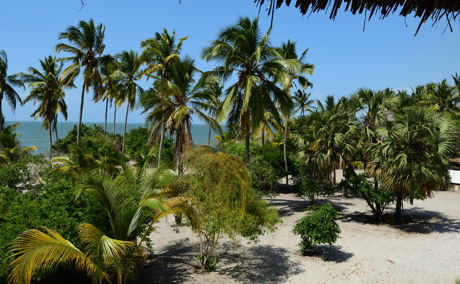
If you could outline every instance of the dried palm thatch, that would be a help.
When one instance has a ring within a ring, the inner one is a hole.
[[[417,29],[417,33],[424,22],[431,19],[434,25],[444,18],[449,28],[452,30],[451,22],[457,21],[460,10],[460,0],[295,0],[295,7],[299,9],[302,14],[324,11],[330,9],[330,19],[335,19],[340,8],[345,4],[345,11],[349,11],[354,14],[365,14],[365,18],[369,19],[375,15],[380,15],[381,19],[397,12],[402,16],[414,15],[416,17],[420,18],[420,23]],[[268,2],[268,13],[273,16],[275,9],[279,8],[284,4],[289,7],[293,0],[253,0],[257,5],[261,7]]]

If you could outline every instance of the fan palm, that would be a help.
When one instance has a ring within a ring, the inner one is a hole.
[[[73,87],[73,82],[64,82],[61,77],[62,65],[57,63],[55,57],[49,56],[40,61],[41,71],[33,67],[29,67],[28,73],[22,73],[21,78],[31,89],[29,95],[24,99],[24,103],[31,101],[33,101],[35,105],[38,101],[39,104],[37,108],[32,114],[35,119],[39,117],[43,118],[42,125],[49,132],[49,158],[52,159],[52,131],[53,125],[57,123],[57,117],[60,112],[66,120],[67,118],[67,106],[65,102],[65,95],[64,88]]]
[[[0,50],[0,130],[4,129],[5,120],[2,109],[2,105],[5,95],[7,100],[13,110],[16,108],[17,102],[22,103],[20,97],[16,91],[15,91],[14,87],[22,87],[24,86],[23,82],[19,79],[17,75],[8,75],[8,58],[6,53],[4,50]]]
[[[143,61],[147,64],[147,69],[142,73],[150,77],[156,76],[154,77],[161,79],[170,79],[169,70],[173,61],[179,59],[180,53],[183,43],[188,37],[181,38],[176,41],[175,31],[173,31],[171,35],[165,28],[162,33],[155,33],[154,37],[146,40],[141,43],[141,47],[143,48],[142,57]],[[148,94],[155,96],[159,96],[159,99],[151,98],[149,103],[143,105],[145,113],[152,108],[156,107],[154,102],[162,104],[165,102],[163,93],[153,91]],[[160,166],[162,153],[165,125],[162,123],[158,129],[157,127],[157,134],[159,131],[159,141],[158,166]],[[152,132],[151,138],[154,139],[153,132]],[[152,131],[155,129],[153,126]]]
[[[283,112],[291,108],[292,100],[289,95],[276,85],[275,77],[283,77],[281,72],[298,70],[302,67],[297,60],[286,60],[281,57],[277,50],[270,45],[270,31],[262,36],[259,26],[258,19],[240,18],[237,24],[227,27],[219,33],[218,38],[203,50],[203,59],[207,61],[215,60],[222,64],[216,68],[215,73],[222,77],[224,81],[232,77],[236,77],[236,82],[227,89],[225,98],[219,116],[220,120],[227,116],[227,127],[231,128],[238,124],[239,137],[245,137],[246,143],[245,161],[249,161],[249,144],[251,132],[262,119],[266,110],[271,112],[279,118],[278,106]]]
[[[118,69],[114,72],[119,79],[120,91],[120,100],[126,102],[126,110],[124,126],[122,148],[122,152],[124,152],[127,123],[129,110],[133,110],[136,104],[136,97],[144,92],[140,86],[138,81],[140,80],[141,76],[141,67],[143,63],[141,59],[136,52],[132,51],[125,51],[117,55],[116,56]]]
[[[85,91],[88,91],[90,87],[93,87],[95,95],[100,92],[101,80],[100,68],[101,62],[105,60],[103,54],[105,47],[104,41],[105,33],[105,28],[103,24],[96,25],[91,18],[88,22],[84,21],[80,21],[78,25],[68,27],[66,31],[59,34],[59,39],[65,39],[69,43],[58,43],[56,46],[56,52],[67,52],[69,56],[60,59],[71,62],[71,65],[66,68],[63,72],[63,78],[66,80],[72,80],[82,73],[83,82],[81,96],[79,120],[77,127],[77,145],[79,145],[80,139],[80,131],[82,122]]]
[[[448,170],[449,160],[454,150],[455,132],[452,123],[443,116],[426,109],[414,106],[406,108],[404,112],[394,114],[394,118],[388,121],[381,127],[377,131],[382,143],[375,144],[373,151],[373,159],[369,167],[370,173],[383,183],[384,188],[395,193],[396,197],[396,221],[401,222],[401,215],[402,203],[405,198],[413,198],[414,194],[425,196],[430,195],[432,191],[445,188],[449,180]]]

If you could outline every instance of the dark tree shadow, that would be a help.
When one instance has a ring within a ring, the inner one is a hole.
[[[218,271],[218,273],[232,277],[234,279],[243,283],[282,283],[292,276],[304,272],[299,263],[291,260],[289,258],[287,250],[281,248],[277,248],[267,245],[261,245],[245,249],[243,254],[240,253],[228,254],[225,258],[221,260],[221,267]]]
[[[297,213],[301,212],[305,212],[309,206],[314,204],[323,205],[327,203],[331,203],[338,212],[342,212],[346,210],[352,203],[334,201],[329,199],[323,198],[319,198],[314,201],[303,199],[299,199],[293,200],[291,199],[273,198],[272,199],[267,199],[268,203],[269,201],[270,206],[274,207],[278,210],[280,217],[284,217],[291,216]]]
[[[315,252],[312,256],[317,256],[321,258],[323,260],[329,262],[334,262],[338,263],[345,262],[351,258],[355,254],[343,251],[342,250],[340,246],[332,245],[321,245],[316,247]]]
[[[460,232],[460,221],[456,219],[451,219],[439,212],[435,211],[426,210],[422,208],[416,207],[408,209],[403,210],[403,216],[406,221],[406,223],[399,225],[392,225],[392,227],[411,233],[420,233],[424,234],[435,233],[456,233]]]

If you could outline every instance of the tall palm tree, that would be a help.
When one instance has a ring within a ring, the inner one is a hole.
[[[128,116],[129,110],[134,110],[136,103],[136,97],[142,94],[143,90],[140,86],[138,81],[140,80],[141,76],[141,67],[143,63],[141,59],[136,52],[131,50],[132,51],[124,51],[116,56],[118,68],[115,72],[120,81],[119,82],[121,90],[120,99],[126,103],[126,111],[125,118],[123,135],[122,152],[124,152]]]
[[[57,116],[60,112],[66,120],[67,118],[67,106],[65,102],[65,95],[64,88],[73,87],[73,83],[63,81],[61,76],[62,70],[62,64],[58,64],[55,57],[49,56],[40,61],[40,70],[30,66],[27,73],[22,73],[21,78],[31,89],[29,95],[24,99],[24,103],[31,101],[39,104],[37,108],[32,114],[35,119],[39,117],[43,118],[42,124],[43,128],[47,129],[49,134],[49,158],[52,159],[52,131],[53,125],[57,124]]]
[[[113,76],[117,68],[117,65],[114,58],[111,56],[106,56],[104,61],[101,62],[100,72],[101,74],[101,90],[94,95],[94,101],[97,102],[102,100],[105,104],[104,125],[104,131],[107,132],[108,110],[109,104],[113,104],[114,98],[117,97],[118,86],[117,85],[117,81]]]
[[[194,79],[198,71],[194,64],[194,60],[186,56],[186,58],[174,61],[170,68],[170,80],[163,79],[158,82],[158,92],[164,95],[166,99],[161,103],[154,103],[155,108],[148,113],[148,119],[155,122],[154,129],[159,129],[163,124],[176,134],[175,149],[175,159],[176,169],[180,174],[182,171],[182,160],[185,152],[191,148],[192,144],[191,128],[192,114],[196,114],[200,118],[215,128],[219,128],[219,125],[215,119],[206,114],[206,107],[203,106],[208,104],[212,97],[206,89],[209,85],[209,80],[214,81],[207,76],[203,76],[197,83]],[[145,98],[144,103],[149,102]]]
[[[58,43],[56,46],[56,52],[64,52],[70,55],[60,59],[71,62],[71,65],[66,68],[63,72],[63,78],[66,80],[72,80],[80,74],[82,74],[83,83],[82,87],[81,96],[79,120],[77,127],[77,145],[79,145],[80,139],[80,131],[82,122],[85,90],[87,92],[91,86],[96,94],[100,91],[101,81],[100,67],[101,63],[104,59],[103,53],[105,49],[104,39],[105,35],[105,28],[103,24],[95,25],[93,18],[88,21],[80,21],[77,26],[69,26],[66,31],[59,34],[59,39],[65,39],[69,43]]]
[[[179,58],[183,43],[188,37],[184,37],[176,40],[175,30],[171,34],[164,28],[162,33],[155,33],[154,37],[143,41],[141,44],[143,51],[141,56],[143,60],[147,65],[146,70],[142,73],[150,77],[156,76],[156,78],[170,80],[169,70],[172,63]],[[165,129],[165,125],[161,124],[157,131],[159,134],[159,140],[158,167],[160,167]],[[149,92],[150,95],[159,96],[156,102],[162,104],[165,102],[164,95],[160,92]],[[150,108],[156,107],[151,104],[156,99],[150,99]],[[148,104],[144,104],[144,112],[148,111]],[[150,136],[153,140],[153,135]],[[151,130],[155,129],[153,126]]]
[[[307,112],[311,112],[313,109],[312,104],[313,106],[314,100],[310,100],[311,94],[312,93],[307,93],[305,90],[299,89],[294,93],[294,99],[296,107],[297,107],[295,111],[297,114],[300,110],[300,115],[304,117]]]
[[[297,43],[289,41],[283,44],[278,50],[281,57],[284,61],[290,61],[300,66],[300,68],[284,71],[286,70],[280,70],[276,77],[277,80],[281,85],[287,94],[292,97],[290,89],[295,85],[298,85],[302,90],[312,86],[311,82],[304,75],[311,75],[314,69],[314,65],[305,62],[305,57],[309,49],[304,50],[300,56],[298,54],[296,44]],[[283,135],[284,137],[283,150],[286,178],[286,184],[288,184],[289,173],[287,155],[287,144],[289,121],[293,111],[295,111],[295,104],[291,104],[291,108],[287,108],[283,113],[285,117],[284,126],[284,131]]]
[[[276,132],[280,133],[283,131],[283,127],[278,119],[276,119],[272,113],[267,111],[265,113],[263,118],[256,128],[254,130],[254,134],[258,137],[260,137],[262,147],[263,145],[264,147],[266,139],[275,137]]]
[[[221,64],[214,71],[225,80],[236,76],[236,82],[227,88],[225,97],[219,118],[227,117],[227,126],[231,128],[237,125],[240,137],[245,137],[246,146],[245,161],[249,162],[249,145],[251,132],[263,118],[265,111],[270,111],[276,116],[280,115],[278,107],[285,111],[291,108],[292,100],[289,95],[276,85],[275,77],[281,77],[281,72],[287,70],[297,70],[301,68],[300,64],[296,61],[282,59],[277,50],[270,45],[270,30],[262,36],[259,25],[258,19],[240,18],[237,23],[222,30],[214,41],[203,50],[202,56],[205,61],[215,60]]]
[[[23,82],[19,79],[17,75],[8,75],[8,58],[6,53],[4,50],[0,50],[0,130],[4,129],[5,119],[3,114],[2,105],[5,95],[8,102],[13,109],[14,110],[16,108],[17,102],[22,103],[20,97],[16,91],[15,91],[14,87],[24,87]]]

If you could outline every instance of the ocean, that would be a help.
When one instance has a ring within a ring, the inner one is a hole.
[[[20,123],[16,130],[21,145],[25,147],[30,146],[36,146],[38,150],[34,153],[46,153],[48,150],[48,142],[49,144],[48,132],[42,128],[41,121],[10,121],[6,124]],[[208,129],[207,125],[201,124],[193,124],[191,129],[193,141],[195,145],[204,145],[208,143]],[[75,122],[58,122],[58,132],[59,138],[65,137],[70,130],[78,123]],[[132,129],[140,127],[147,127],[142,123],[127,123],[127,132]],[[122,134],[124,125],[124,123],[116,123],[115,129],[117,134]],[[211,144],[215,145],[217,140],[213,137],[217,135],[213,130],[211,133]],[[95,124],[103,127],[104,123],[96,122],[85,122],[84,125],[91,125]],[[108,123],[107,128],[111,134],[113,127],[113,123]],[[53,144],[55,138],[53,133]]]

